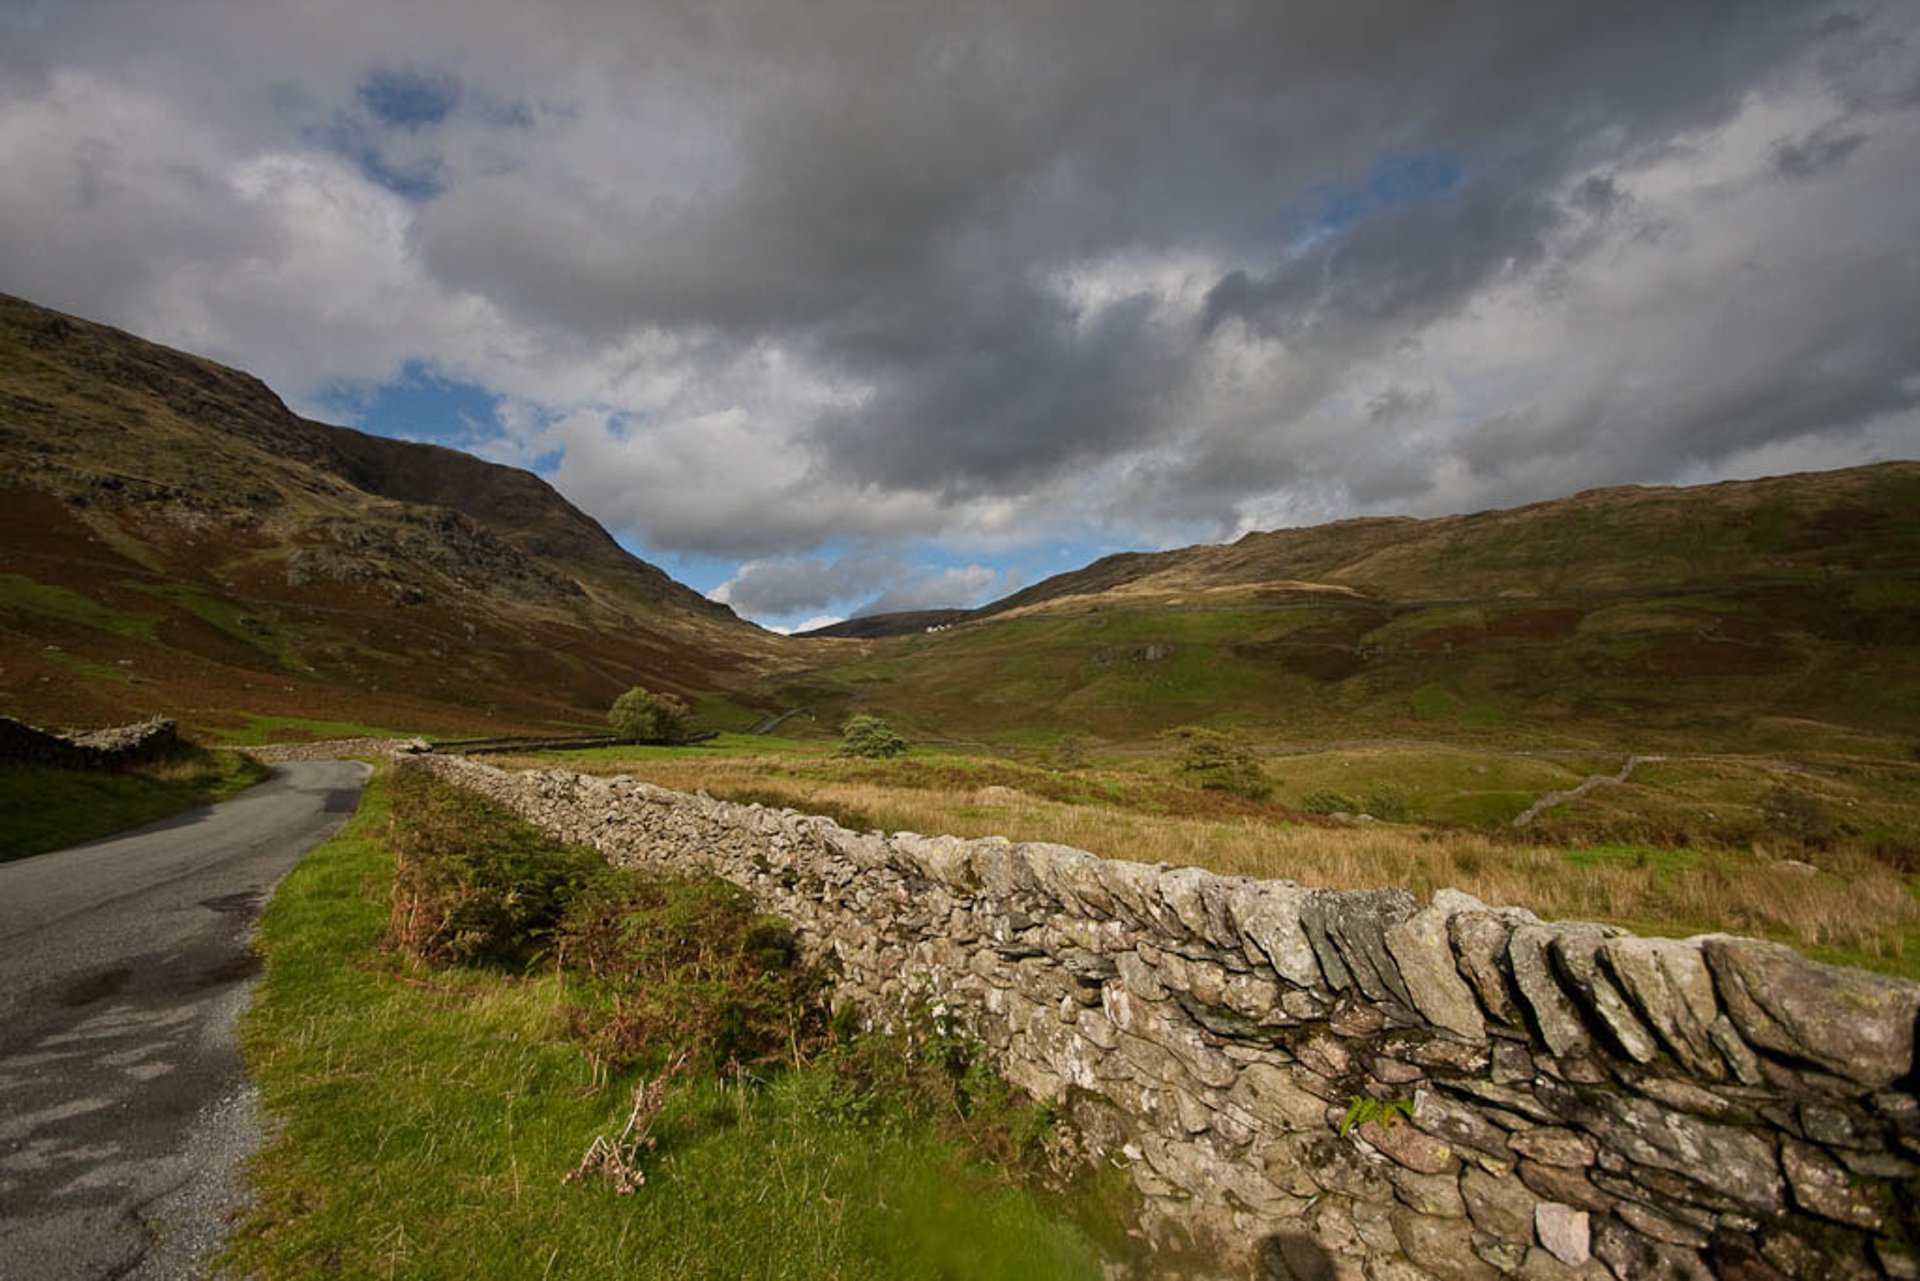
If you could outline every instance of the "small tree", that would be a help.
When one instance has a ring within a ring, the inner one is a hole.
[[[844,728],[840,755],[868,758],[888,758],[904,754],[908,749],[908,742],[883,720],[868,714],[859,714],[850,718]]]
[[[1248,746],[1230,734],[1209,728],[1190,726],[1170,731],[1182,744],[1179,767],[1182,774],[1203,789],[1223,791],[1252,799],[1262,799],[1271,794],[1272,785]]]
[[[635,743],[676,743],[684,740],[688,732],[691,709],[673,694],[654,692],[637,685],[616,698],[608,714],[609,727],[624,741]]]
[[[1054,769],[1070,771],[1081,769],[1088,763],[1088,750],[1087,741],[1082,735],[1075,733],[1066,733],[1055,743],[1051,756],[1051,763]]]

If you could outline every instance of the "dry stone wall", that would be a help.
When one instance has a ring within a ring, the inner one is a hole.
[[[427,740],[377,737],[274,743],[244,748],[247,753],[264,762],[273,763],[292,761],[330,760],[357,757],[377,758],[431,750]]]
[[[1920,1122],[1913,1058],[1920,985],[1812,963],[1784,947],[1730,936],[1656,940],[1589,923],[1550,922],[1445,890],[1424,906],[1402,890],[1334,891],[1118,861],[1055,845],[847,831],[825,819],[560,771],[511,774],[471,760],[419,756],[415,765],[495,798],[563,840],[594,845],[616,863],[711,869],[795,923],[805,944],[838,966],[837,999],[876,1013],[936,1002],[992,1048],[1006,1076],[1074,1118],[1097,1151],[1128,1165],[1154,1238],[1213,1249],[1242,1275],[1312,1278],[1775,1278],[1920,1277],[1914,1246]]]
[[[0,760],[22,761],[68,769],[95,769],[114,770],[167,755],[180,745],[174,720],[158,717],[132,724],[93,731],[57,733],[40,729],[8,717],[0,717]]]

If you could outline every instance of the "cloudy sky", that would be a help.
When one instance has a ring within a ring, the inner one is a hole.
[[[621,0],[0,0],[0,289],[244,366],[311,416],[461,447],[537,470],[640,554],[770,626],[881,609],[976,603],[1114,549],[1172,546],[1369,512],[1431,514],[1514,504],[1604,484],[1692,482],[1920,455],[1920,8],[1912,4],[1300,2]]]

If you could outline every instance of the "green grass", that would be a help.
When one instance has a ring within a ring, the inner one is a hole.
[[[241,713],[245,724],[236,728],[217,728],[213,730],[224,742],[239,746],[252,746],[291,739],[325,739],[371,737],[405,737],[407,731],[349,721],[319,720],[290,716],[275,716]]]
[[[309,670],[295,653],[287,636],[279,629],[264,621],[259,612],[249,610],[231,601],[217,598],[190,584],[177,582],[144,582],[123,579],[121,585],[172,603],[239,643],[260,652],[285,671],[302,672]]]
[[[566,750],[541,754],[559,761],[643,761],[689,759],[724,755],[815,756],[830,755],[837,744],[827,740],[797,740],[770,735],[760,736],[742,733],[724,732],[714,738],[691,744],[677,745],[622,744],[605,747]]]
[[[266,777],[266,768],[245,755],[222,750],[120,772],[67,770],[29,764],[0,765],[0,862],[89,841],[232,796]]]
[[[138,639],[152,639],[159,615],[114,609],[69,589],[42,583],[19,574],[0,574],[0,607],[51,617],[115,635]]]
[[[1541,794],[1572,787],[1584,774],[1563,760],[1439,746],[1394,744],[1296,753],[1267,758],[1267,770],[1277,781],[1281,798],[1297,806],[1316,791],[1334,791],[1351,797],[1365,809],[1370,796],[1383,790],[1397,790],[1411,820],[1449,826],[1481,826],[1509,822]]]
[[[721,694],[711,693],[698,698],[693,705],[693,716],[696,726],[728,732],[745,732],[767,717],[763,709],[749,707]]]
[[[99,663],[60,650],[48,649],[43,651],[43,657],[78,676],[122,684],[134,684],[136,679],[133,669],[124,667]]]
[[[278,1135],[253,1164],[257,1205],[228,1248],[230,1265],[263,1278],[327,1275],[432,1277],[849,1278],[1098,1277],[1089,1239],[922,1124],[891,1113],[847,1117],[844,1092],[823,1065],[785,1071],[766,1083],[681,1080],[654,1129],[660,1147],[642,1157],[646,1186],[623,1198],[602,1184],[562,1184],[594,1136],[619,1132],[632,1077],[594,1090],[582,1048],[561,1030],[576,979],[548,971],[524,976],[487,969],[413,967],[381,951],[393,861],[380,839],[390,817],[386,782],[376,778],[356,819],[334,840],[310,853],[282,883],[260,924],[266,972],[243,1032],[244,1045]]]
[[[1688,849],[1670,849],[1635,843],[1612,843],[1565,850],[1562,857],[1570,866],[1584,868],[1623,866],[1650,870],[1658,877],[1691,869],[1698,861],[1698,854]]]

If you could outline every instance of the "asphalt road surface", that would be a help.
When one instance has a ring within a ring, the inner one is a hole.
[[[106,1277],[169,1278],[194,1275],[238,1203],[238,1163],[258,1142],[258,1124],[233,1033],[259,965],[248,944],[253,925],[272,887],[300,855],[338,829],[355,810],[367,767],[353,761],[281,764],[270,779],[232,800],[86,845],[0,865],[0,1281]]]

